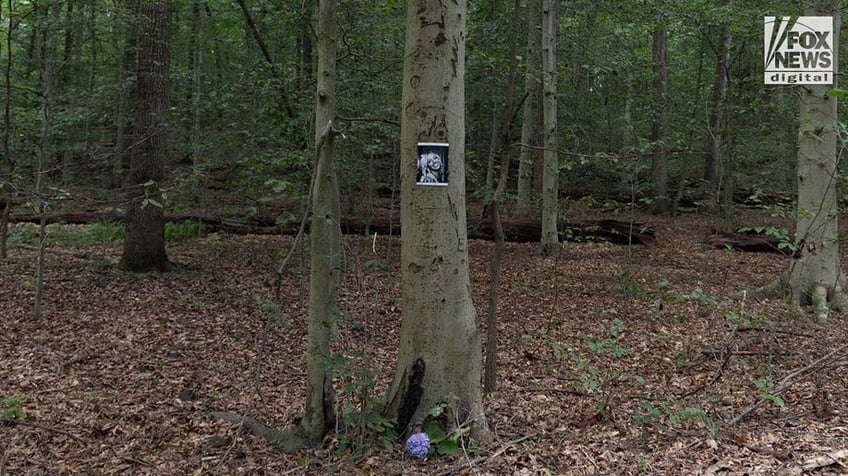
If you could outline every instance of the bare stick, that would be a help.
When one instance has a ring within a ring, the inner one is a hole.
[[[797,381],[821,367],[827,362],[831,360],[838,354],[848,348],[848,344],[844,344],[806,366],[795,370],[786,375],[775,387],[771,395],[778,396],[786,392]],[[748,407],[741,413],[730,421],[728,425],[734,425],[738,423],[764,404],[769,400],[761,397],[758,401]]]

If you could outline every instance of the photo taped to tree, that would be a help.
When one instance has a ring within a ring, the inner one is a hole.
[[[448,166],[449,144],[443,143],[421,142],[417,144],[418,150],[416,181],[417,185],[434,186],[446,186],[448,183]]]

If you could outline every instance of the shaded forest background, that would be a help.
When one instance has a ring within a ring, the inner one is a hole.
[[[565,205],[621,202],[650,203],[650,175],[652,111],[652,32],[658,24],[668,29],[668,76],[671,117],[669,140],[669,195],[675,205],[709,208],[711,195],[703,179],[708,136],[722,135],[720,186],[747,204],[793,195],[798,101],[791,88],[762,86],[762,17],[796,11],[794,1],[702,2],[595,1],[568,2],[561,9],[559,56],[560,191]],[[257,215],[268,201],[304,199],[311,167],[312,113],[314,90],[314,35],[311,3],[228,1],[175,1],[172,37],[165,206],[169,210],[222,205],[203,189],[224,190],[247,199],[228,212],[246,216]],[[45,199],[58,206],[66,197],[86,201],[89,208],[118,208],[131,150],[137,23],[132,3],[84,1],[57,3],[12,1],[5,5],[2,56],[9,92],[8,156],[2,163],[7,172],[11,158],[16,164],[10,181],[24,204]],[[338,93],[338,165],[347,212],[397,188],[400,81],[403,45],[403,1],[347,1],[339,13]],[[502,0],[473,2],[469,7],[467,77],[467,188],[471,198],[483,198],[493,187],[498,168],[491,149],[503,114],[514,2]],[[732,33],[726,102],[719,131],[709,125],[724,27]],[[526,4],[520,8],[516,85],[512,105],[524,102]],[[51,187],[36,199],[31,192],[38,175]],[[512,125],[512,144],[520,142],[520,107]],[[298,210],[281,210],[278,203],[269,213],[285,221]],[[50,127],[45,138],[44,99],[49,99]],[[45,84],[43,76],[47,64],[53,65],[52,85]],[[512,182],[518,174],[513,160]],[[41,151],[45,159],[38,173]],[[518,156],[517,146],[507,152]]]

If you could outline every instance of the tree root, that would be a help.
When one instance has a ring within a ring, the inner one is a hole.
[[[747,290],[733,294],[731,298],[735,300],[744,300],[748,298],[758,300],[782,298],[786,288],[786,283],[784,278],[780,277],[761,287],[751,290]]]
[[[239,430],[243,427],[248,429],[254,434],[269,442],[274,448],[285,453],[290,453],[311,445],[311,442],[301,432],[299,428],[284,431],[265,425],[251,417],[230,412],[212,412],[211,415],[217,418],[239,424]]]
[[[765,299],[781,299],[788,295],[793,306],[799,309],[804,302],[810,304],[817,320],[822,321],[827,319],[831,310],[840,311],[848,310],[848,282],[842,274],[832,288],[819,284],[810,289],[806,296],[802,289],[791,289],[788,280],[788,276],[784,275],[761,287],[756,289],[733,294],[731,298],[737,300],[743,300],[749,298],[760,300]]]

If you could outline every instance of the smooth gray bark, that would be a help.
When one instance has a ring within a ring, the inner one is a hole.
[[[398,432],[402,434],[421,430],[430,409],[445,403],[449,411],[448,425],[467,424],[476,438],[487,441],[490,435],[483,411],[481,384],[481,342],[470,287],[465,198],[465,88],[466,1],[410,0],[408,6],[402,101],[401,155],[402,293],[402,322],[396,374],[387,394],[384,414],[398,419]],[[445,187],[416,185],[417,142],[444,142],[450,145],[448,164],[448,183]]]
[[[316,125],[315,136],[317,159],[313,191],[313,206],[310,230],[310,302],[308,326],[307,371],[307,392],[305,412],[300,424],[300,429],[310,444],[318,444],[335,423],[335,400],[331,375],[325,365],[330,356],[330,341],[338,313],[337,298],[342,265],[339,191],[335,167],[335,149],[333,125],[336,97],[335,91],[337,26],[336,0],[318,0],[318,31],[317,38],[318,56],[315,113]]]
[[[845,281],[839,262],[838,209],[837,187],[838,181],[838,160],[837,145],[839,123],[837,112],[837,98],[827,95],[830,90],[837,87],[835,76],[833,85],[809,85],[800,87],[800,120],[797,179],[798,189],[795,240],[795,253],[789,263],[785,279],[791,302],[796,306],[809,302],[820,320],[827,318],[830,309],[845,309],[848,302],[845,291]],[[840,12],[841,2],[837,0],[820,0],[808,3],[805,14],[809,16],[833,16],[835,36],[839,36],[841,21]],[[834,50],[833,64],[838,65],[838,40],[831,43]]]

